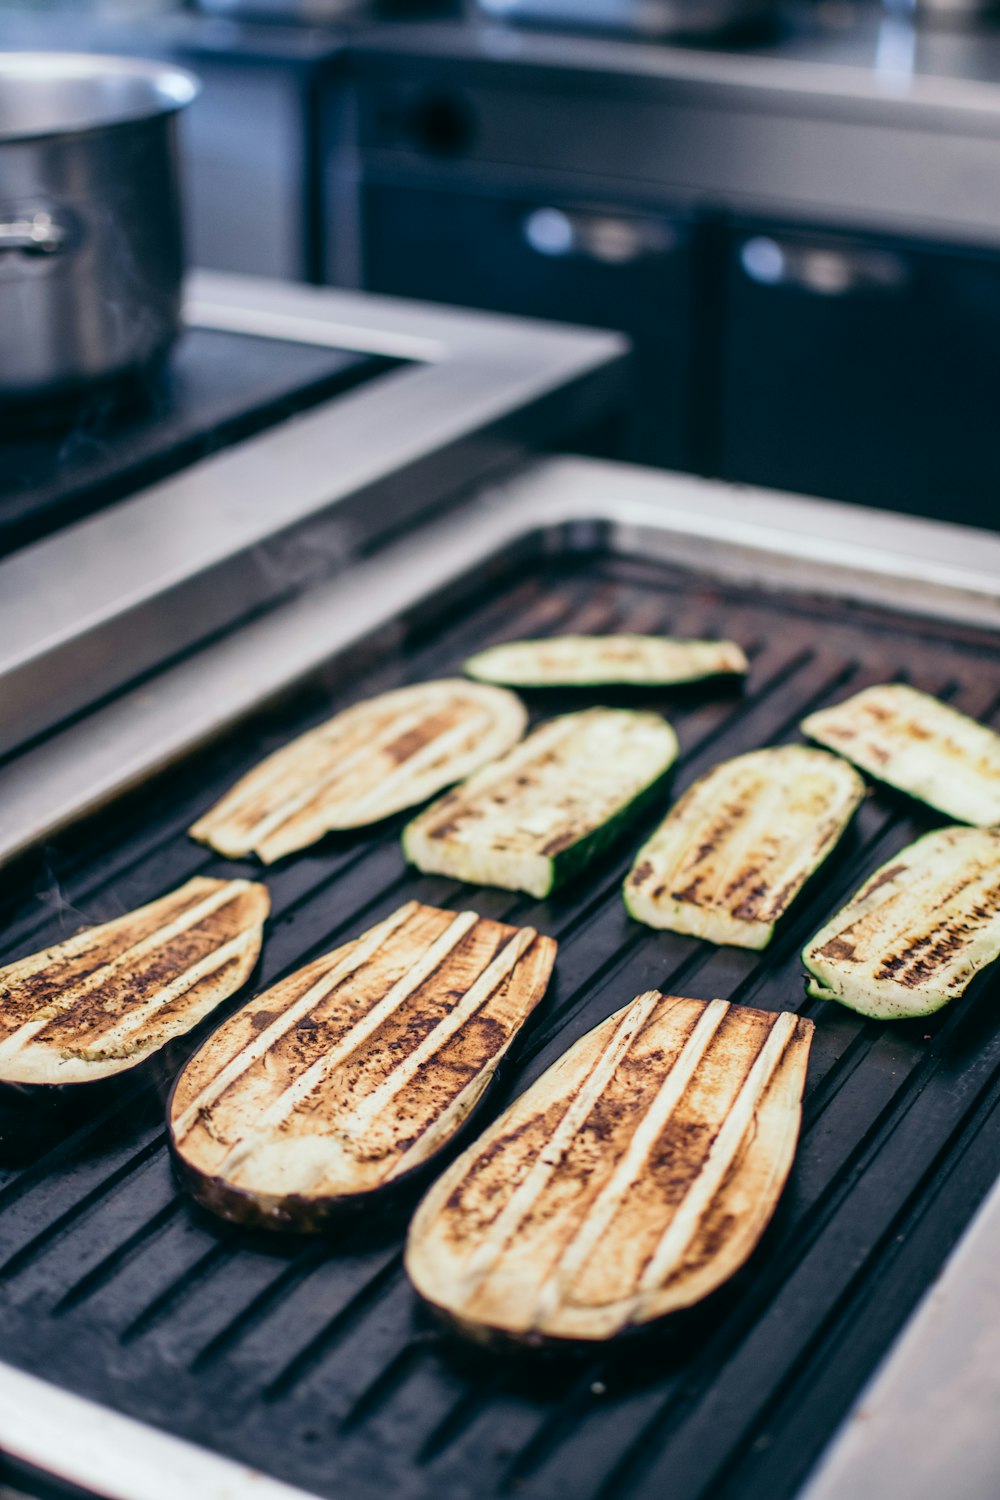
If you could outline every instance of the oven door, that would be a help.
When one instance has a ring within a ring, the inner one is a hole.
[[[997,493],[996,351],[1000,340],[1000,260],[990,257],[838,234],[814,235],[759,225],[734,233],[729,244],[723,361],[719,473],[726,478],[994,528],[1000,527]]]
[[[699,468],[695,403],[692,398],[693,324],[692,316],[693,226],[682,214],[571,197],[557,190],[530,197],[455,186],[429,185],[406,177],[368,171],[362,182],[363,283],[368,290],[623,331],[634,340],[636,353],[625,457],[675,468]]]

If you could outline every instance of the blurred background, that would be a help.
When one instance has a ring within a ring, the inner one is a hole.
[[[802,716],[880,680],[908,680],[995,727],[1000,723],[1000,421],[1000,0],[0,0],[0,862],[21,860],[0,896],[3,963],[147,901],[212,864],[183,831],[241,773],[344,701],[447,672],[488,641],[562,631],[663,631],[742,640],[753,663],[747,693],[694,686],[673,698],[688,783],[720,758],[790,738]],[[997,1189],[979,1261],[959,1260],[959,1320],[948,1330],[937,1272],[995,1179],[1000,1151],[1000,1046],[995,989],[938,1024],[824,1017],[798,1169],[766,1259],[646,1364],[628,1348],[620,1384],[601,1361],[520,1382],[444,1359],[417,1321],[395,1248],[360,1215],[358,1240],[278,1250],[198,1219],[175,1190],[155,1088],[33,1137],[21,1098],[0,1099],[0,1134],[27,1156],[0,1169],[0,1435],[19,1457],[129,1500],[263,1493],[256,1478],[199,1488],[149,1459],[149,1431],[122,1445],[88,1409],[65,1432],[46,1392],[19,1384],[16,1366],[326,1495],[789,1500],[929,1286],[932,1331],[898,1396],[845,1429],[890,1480],[848,1482],[835,1500],[997,1500]],[[844,855],[768,957],[632,930],[613,881],[551,906],[479,906],[559,934],[562,991],[533,1060],[651,985],[782,1009],[802,993],[798,952],[820,911],[927,828],[912,808],[870,797]],[[444,882],[411,886],[392,824],[275,867],[267,984],[405,889],[436,903],[466,899]],[[79,1492],[12,1468],[11,1481],[38,1500],[78,1500]]]
[[[131,53],[176,61],[196,72],[204,90],[181,118],[189,253],[194,264],[621,329],[638,349],[624,454],[650,464],[996,528],[996,353],[1000,324],[1000,39],[991,0],[798,0],[479,0],[421,5],[411,0],[101,0],[91,3],[1,0],[0,46]]]

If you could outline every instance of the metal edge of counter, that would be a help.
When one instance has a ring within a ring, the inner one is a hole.
[[[559,458],[535,461],[347,570],[250,621],[40,741],[0,767],[0,865],[164,768],[350,648],[377,638],[389,639],[409,611],[489,558],[514,547],[581,546],[604,535],[622,550],[648,550],[681,564],[768,587],[802,589],[1000,629],[1000,536],[960,527],[598,460]]]
[[[0,564],[0,694],[5,702],[0,755],[210,635],[337,571],[390,530],[441,504],[445,497],[537,446],[565,440],[574,424],[604,414],[620,401],[627,344],[619,334],[461,311],[358,293],[202,272],[190,281],[185,315],[191,325],[386,355],[410,362],[203,460],[16,553]]]

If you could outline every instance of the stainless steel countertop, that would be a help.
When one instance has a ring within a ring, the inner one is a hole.
[[[334,26],[248,21],[181,8],[129,14],[127,4],[91,11],[68,0],[43,10],[31,0],[5,0],[0,7],[0,48],[42,49],[57,44],[60,50],[171,53],[194,60],[229,59],[310,68],[333,61],[342,50],[350,29],[345,22]]]
[[[625,79],[662,89],[686,84],[775,94],[775,106],[790,99],[865,110],[924,113],[942,125],[954,111],[953,125],[975,120],[985,127],[1000,114],[1000,28],[937,29],[888,12],[872,0],[820,0],[788,8],[787,21],[771,37],[746,43],[650,41],[620,36],[502,24],[485,19],[436,20],[359,28],[348,44],[351,53],[442,58],[549,70],[564,75]]]
[[[503,172],[512,181],[572,181],[576,192],[662,197],[682,207],[702,205],[758,217],[1000,249],[1000,30],[936,32],[870,5],[830,2],[794,8],[790,28],[766,43],[737,47],[688,46],[513,27],[489,22],[433,22],[361,30],[350,43],[351,67],[365,90],[452,89],[470,103],[474,124],[469,147],[446,158],[400,143],[367,142],[372,161],[461,183]]]

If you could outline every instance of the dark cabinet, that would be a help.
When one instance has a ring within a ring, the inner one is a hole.
[[[808,234],[755,225],[732,232],[726,269],[719,407],[718,470],[722,477],[991,527],[1000,527],[1000,262],[993,257],[853,236]]]
[[[861,233],[827,232],[638,200],[561,181],[552,188],[491,166],[468,170],[457,145],[460,117],[438,113],[392,112],[392,129],[421,129],[410,161],[394,142],[362,158],[359,190],[360,282],[374,291],[618,329],[634,340],[633,382],[624,457],[732,480],[1000,529],[1000,255]],[[446,162],[431,161],[429,120]]]
[[[693,295],[694,227],[679,214],[546,192],[523,196],[403,180],[365,172],[361,182],[362,277],[368,290],[622,330],[634,338],[636,350],[625,456],[671,467],[695,467],[698,463]]]

